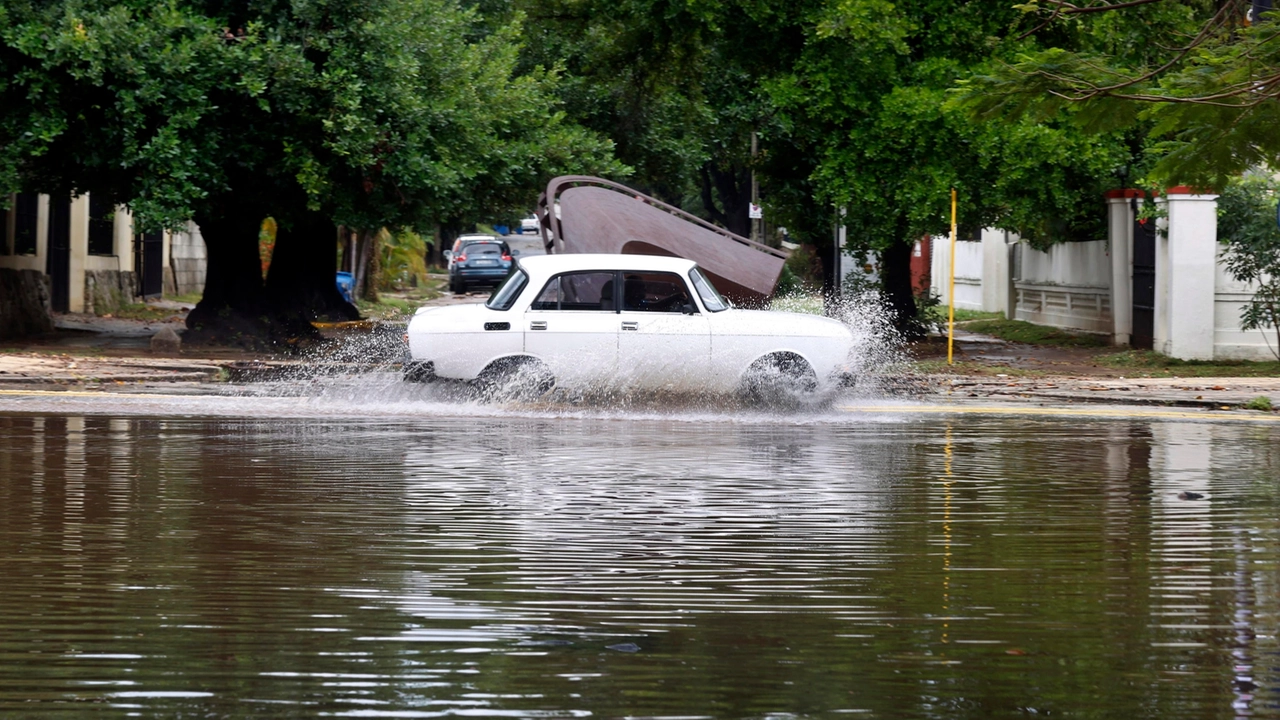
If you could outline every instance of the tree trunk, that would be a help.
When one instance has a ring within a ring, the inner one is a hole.
[[[351,231],[345,226],[338,226],[338,240],[342,255],[339,269],[345,272],[354,273],[354,250]]]
[[[881,251],[880,258],[883,294],[892,317],[894,327],[904,338],[913,339],[920,337],[924,334],[924,328],[919,320],[912,286],[910,266],[913,243],[904,239]]]
[[[279,226],[272,262],[266,284],[267,299],[274,314],[299,322],[309,322],[313,320],[355,320],[360,318],[358,309],[343,299],[336,286],[337,245],[335,227],[323,214],[308,211],[294,221]]]
[[[735,234],[745,237],[750,237],[751,227],[749,208],[751,197],[750,170],[734,167],[725,172],[712,163],[706,163],[700,168],[701,182],[701,196],[704,207],[713,220]],[[713,188],[723,210],[718,209],[712,195]]]
[[[366,261],[364,273],[365,281],[360,298],[372,302],[379,302],[378,285],[380,274],[380,266],[382,229],[370,231],[367,235],[365,251]]]
[[[207,260],[205,285],[202,298],[186,319],[189,341],[218,344],[258,345],[257,340],[269,335],[268,309],[264,290],[258,244],[258,234],[263,217],[260,213],[250,210],[237,213],[208,212],[199,214],[194,218],[206,243]]]
[[[441,268],[446,266],[443,256],[443,238],[440,224],[436,223],[433,227],[432,244],[429,250],[427,261],[428,268]]]
[[[263,280],[259,246],[259,232],[266,209],[232,194],[219,203],[220,208],[201,212],[195,218],[207,246],[207,272],[203,297],[187,318],[187,340],[192,343],[240,346],[255,349],[295,348],[298,338],[315,340],[320,338],[318,331],[299,314],[283,312],[275,306]],[[278,237],[270,274],[286,276],[291,261],[283,259]],[[326,257],[332,262],[333,250],[331,246]],[[335,282],[330,271],[330,285]]]
[[[362,230],[356,232],[354,245],[356,249],[355,254],[356,265],[353,275],[353,297],[377,302],[376,285],[377,266],[376,257],[376,238],[378,231]]]

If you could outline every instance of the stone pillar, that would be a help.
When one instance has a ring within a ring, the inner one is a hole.
[[[1216,270],[1216,194],[1195,194],[1185,186],[1168,189],[1165,197],[1157,201],[1167,209],[1167,217],[1162,224],[1167,231],[1157,235],[1157,281],[1155,349],[1165,355],[1184,360],[1212,360],[1214,348],[1214,313]]]
[[[1134,213],[1132,207],[1134,201],[1144,196],[1144,192],[1136,189],[1125,189],[1106,192],[1108,215],[1108,247],[1111,263],[1111,287],[1110,300],[1113,319],[1113,343],[1118,346],[1130,346],[1132,332],[1133,288],[1132,265]]]

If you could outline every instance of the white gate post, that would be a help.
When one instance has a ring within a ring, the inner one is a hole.
[[[1108,229],[1108,247],[1111,263],[1111,288],[1110,299],[1113,322],[1113,343],[1118,346],[1130,346],[1132,333],[1133,288],[1132,265],[1134,215],[1131,206],[1132,200],[1143,196],[1143,191],[1134,189],[1107,191]]]
[[[1175,187],[1166,191],[1164,202],[1167,212],[1167,238],[1157,237],[1157,325],[1165,325],[1156,331],[1156,350],[1171,357],[1187,360],[1213,360],[1215,326],[1214,317],[1217,237],[1216,194],[1195,194],[1187,187]],[[1163,304],[1164,314],[1158,311]]]

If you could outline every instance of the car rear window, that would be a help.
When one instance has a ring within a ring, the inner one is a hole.
[[[581,311],[614,311],[614,272],[577,272],[563,274],[553,277],[544,287],[531,306],[530,310]]]

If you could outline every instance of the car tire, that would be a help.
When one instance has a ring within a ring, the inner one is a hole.
[[[757,359],[743,374],[740,393],[742,400],[749,406],[775,410],[799,410],[817,408],[823,404],[818,392],[819,385],[816,373],[806,360],[793,353],[776,353]]]
[[[551,391],[555,386],[555,380],[548,368],[542,362],[532,358],[509,358],[496,361],[483,370],[473,383],[481,402],[516,402],[537,400]]]
[[[455,294],[465,294],[465,287],[459,280],[455,279],[451,279],[449,286],[450,291]]]

